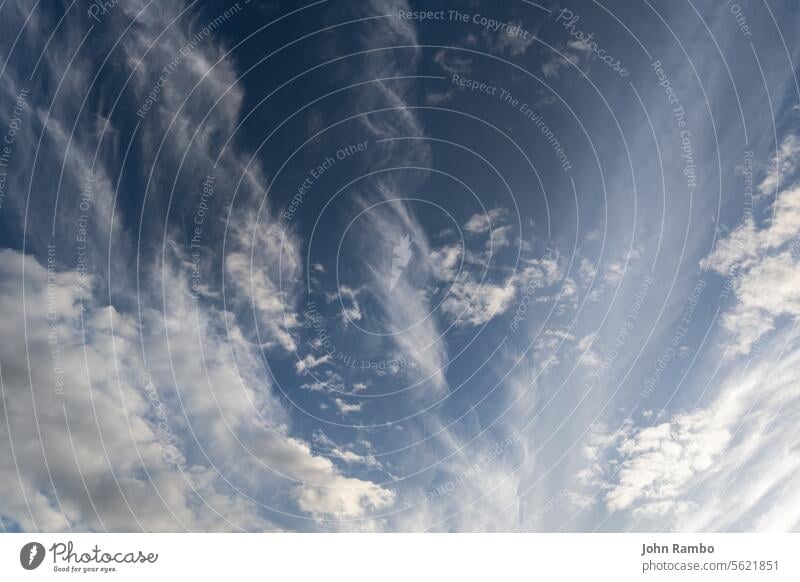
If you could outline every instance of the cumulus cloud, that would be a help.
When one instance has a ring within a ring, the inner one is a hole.
[[[784,139],[773,156],[768,165],[767,173],[758,187],[759,192],[763,195],[771,194],[779,190],[784,184],[786,179],[791,177],[797,170],[800,163],[800,137],[793,134],[789,134]]]
[[[378,486],[364,487],[364,482],[354,479],[342,478],[339,486],[346,489],[350,492],[344,495],[338,490],[316,487],[305,487],[300,491],[299,504],[303,510],[317,517],[323,518],[329,516],[340,518],[356,517],[362,515],[367,511],[377,510],[391,506],[395,498],[394,493]]]
[[[352,403],[348,402],[341,398],[335,398],[334,401],[336,405],[338,410],[342,415],[346,415],[355,412],[360,412],[363,407],[363,403]]]
[[[5,458],[4,475],[18,475],[20,485],[8,480],[2,514],[32,529],[212,529],[275,529],[250,501],[230,489],[219,476],[247,475],[258,462],[268,471],[260,485],[247,493],[257,498],[267,491],[289,490],[301,510],[316,515],[359,517],[370,509],[386,506],[393,497],[392,493],[368,481],[346,477],[328,459],[313,454],[308,444],[287,434],[287,415],[262,383],[266,376],[253,347],[230,321],[226,335],[218,333],[225,315],[195,311],[188,291],[171,270],[167,275],[169,288],[167,313],[146,312],[144,328],[130,317],[87,297],[82,302],[74,290],[75,272],[48,271],[29,256],[25,260],[25,279],[21,273],[22,255],[3,250],[2,271],[3,297],[0,306],[5,320],[14,322],[2,344],[3,386],[9,425],[3,434],[13,437],[16,466]],[[54,364],[29,367],[24,356],[26,348],[41,362]],[[142,341],[148,348],[148,364],[145,368],[137,349]],[[24,279],[28,317],[23,320],[21,283]],[[164,331],[170,338],[168,349],[158,349]],[[29,329],[27,342],[12,329]],[[47,319],[51,304],[56,316]]]
[[[796,471],[800,458],[795,451],[800,443],[800,436],[790,418],[781,413],[788,407],[794,407],[800,402],[799,377],[800,352],[795,335],[785,332],[771,343],[769,356],[747,369],[736,370],[724,381],[715,397],[707,404],[691,412],[679,412],[666,420],[650,426],[637,426],[629,420],[617,431],[598,430],[589,439],[584,453],[593,462],[590,469],[581,475],[585,483],[601,491],[604,502],[610,511],[631,511],[636,518],[657,520],[673,529],[686,531],[741,530],[793,530],[800,524],[800,515],[795,510],[779,516],[778,508],[787,508],[800,481]]]
[[[755,343],[775,329],[780,317],[796,318],[800,313],[800,303],[796,292],[799,283],[797,254],[790,244],[800,238],[800,187],[795,185],[780,192],[771,206],[771,215],[762,228],[757,225],[752,215],[747,215],[741,224],[725,237],[721,238],[711,254],[700,262],[701,267],[711,269],[732,279],[737,302],[735,307],[724,315],[721,320],[723,326],[735,335],[727,355],[732,358],[738,355],[750,353]],[[784,175],[796,168],[788,162],[797,154],[796,139],[788,138],[784,142],[779,157]],[[770,172],[759,187],[766,191],[775,187],[777,178]]]
[[[295,352],[298,346],[294,334],[301,326],[296,306],[296,292],[300,261],[297,247],[293,245],[293,239],[287,239],[284,232],[267,217],[263,225],[234,223],[235,238],[238,248],[229,253],[225,259],[225,268],[230,286],[242,297],[247,298],[256,311],[263,341],[266,348],[279,347],[288,352]]]
[[[345,325],[349,322],[353,321],[355,322],[361,320],[363,316],[361,308],[358,301],[358,297],[360,290],[351,288],[345,285],[339,286],[339,298],[341,301],[343,306],[341,314],[341,320]]]
[[[299,360],[295,363],[295,368],[298,374],[304,373],[323,364],[330,363],[331,359],[330,355],[324,355],[316,358],[313,354],[307,354],[303,359]]]
[[[446,298],[441,305],[442,312],[461,326],[475,326],[482,325],[505,313],[519,300],[523,288],[527,288],[529,292],[535,289],[538,294],[533,298],[533,302],[548,302],[558,298],[573,301],[577,298],[577,290],[572,280],[565,279],[563,288],[557,295],[538,293],[539,289],[544,289],[552,286],[564,277],[564,273],[559,264],[557,254],[552,252],[542,257],[525,259],[521,268],[510,274],[504,274],[496,280],[485,277],[481,281],[472,270],[463,270],[453,282]],[[485,215],[474,215],[476,227],[481,229],[479,217]]]
[[[441,281],[449,281],[454,280],[458,272],[463,253],[461,246],[454,244],[432,249],[428,257],[428,261],[434,277]]]
[[[463,227],[464,231],[471,234],[483,234],[500,225],[508,216],[508,212],[505,208],[500,207],[493,208],[484,213],[477,213],[470,217]]]
[[[260,516],[250,502],[236,496],[217,478],[211,467],[190,463],[184,456],[182,443],[163,414],[159,392],[148,385],[149,375],[138,354],[140,330],[135,319],[99,304],[90,296],[81,297],[75,286],[78,274],[44,267],[37,260],[8,250],[0,251],[0,312],[4,322],[0,352],[4,409],[0,446],[5,452],[0,463],[3,476],[0,513],[27,530],[62,531],[70,529],[115,531],[146,530],[277,529]]]
[[[511,277],[499,284],[477,281],[469,273],[464,273],[454,283],[448,296],[442,304],[441,308],[444,313],[450,316],[462,325],[478,326],[491,321],[494,317],[507,311],[511,305],[517,293],[518,277]]]

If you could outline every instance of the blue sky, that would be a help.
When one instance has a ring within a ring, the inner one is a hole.
[[[798,528],[800,360],[797,332],[800,244],[800,90],[796,76],[800,14],[796,2],[404,2],[122,2],[10,2],[0,4],[0,140],[1,403],[0,524],[9,531],[780,531]]]

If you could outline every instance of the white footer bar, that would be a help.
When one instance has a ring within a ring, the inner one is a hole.
[[[436,580],[690,580],[800,581],[800,534],[331,534],[0,534],[0,580],[93,579],[116,580],[191,580],[190,576],[201,576],[203,580],[227,577],[233,581],[257,576],[265,580],[322,580],[326,582],[368,580],[413,582]]]

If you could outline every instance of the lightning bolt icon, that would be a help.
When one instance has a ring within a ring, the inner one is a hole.
[[[390,291],[394,288],[413,255],[410,238],[407,232],[401,239],[399,243],[393,249],[393,255],[391,269]]]
[[[33,562],[38,553],[38,547],[35,545],[33,545],[30,550],[29,555],[29,561],[28,565],[31,565]]]

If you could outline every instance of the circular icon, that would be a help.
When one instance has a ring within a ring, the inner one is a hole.
[[[20,552],[20,562],[23,568],[27,570],[34,570],[43,562],[45,555],[45,549],[43,545],[37,542],[29,542],[23,546]]]

